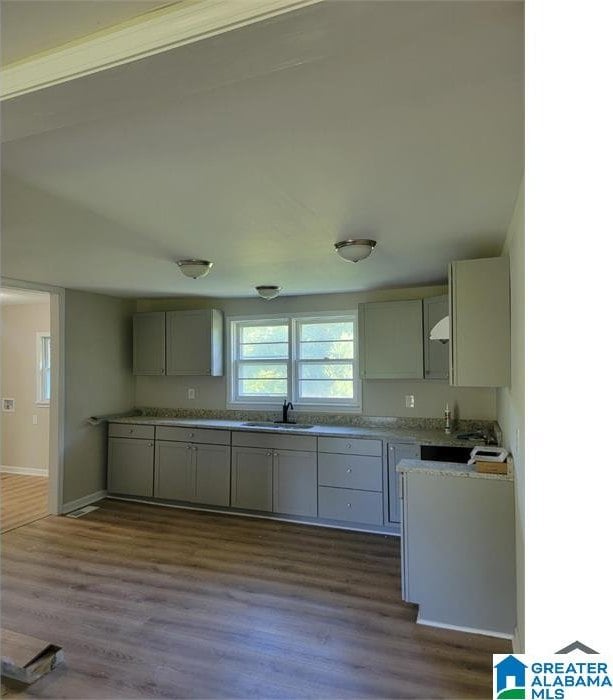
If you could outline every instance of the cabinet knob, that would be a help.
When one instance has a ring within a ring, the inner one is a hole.
[[[163,367],[161,370],[160,368],[160,373],[163,374],[164,374],[165,369],[164,371]]]
[[[147,444],[149,445],[147,446],[153,447],[154,445],[155,444],[151,442]]]
[[[129,429],[129,433],[132,434],[134,431],[134,429]]]
[[[266,453],[266,456],[272,456],[272,454],[270,451]]]
[[[273,455],[274,457],[278,457],[278,453],[276,452],[274,452]]]
[[[352,468],[350,467],[348,468],[347,468],[346,472],[349,473],[353,472],[352,471]]]
[[[351,443],[347,443],[346,446],[347,449],[351,449],[352,446]]]
[[[347,503],[347,507],[350,508],[352,507],[352,504],[351,503]]]
[[[195,434],[194,433],[190,433],[189,436],[191,438],[193,438]]]
[[[390,452],[391,450],[392,452],[396,449],[395,448],[394,446],[390,446],[389,450],[390,448]]]

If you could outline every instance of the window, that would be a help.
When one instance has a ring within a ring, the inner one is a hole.
[[[37,392],[36,403],[42,405],[49,405],[51,394],[51,340],[49,332],[40,332],[36,334],[37,352]]]
[[[228,400],[230,404],[261,404],[277,406],[285,397],[295,405],[313,407],[340,406],[356,409],[360,407],[360,388],[357,364],[357,316],[354,311],[340,314],[287,316],[264,319],[229,319],[231,373]]]

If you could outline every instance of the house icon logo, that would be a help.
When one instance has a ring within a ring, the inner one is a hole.
[[[524,700],[526,696],[525,686],[526,687],[525,679],[527,666],[514,656],[510,655],[495,665],[496,672],[496,692],[495,697],[499,700],[516,700],[514,699]]]

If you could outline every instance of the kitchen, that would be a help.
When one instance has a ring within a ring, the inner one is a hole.
[[[50,401],[58,423],[57,511],[34,529],[16,529],[5,569],[6,617],[14,625],[26,619],[28,634],[45,634],[18,583],[23,565],[33,576],[26,589],[67,622],[60,641],[82,673],[73,690],[83,694],[96,677],[81,643],[83,633],[58,582],[73,592],[86,614],[106,692],[120,697],[132,682],[144,694],[152,681],[163,695],[206,693],[300,695],[300,644],[313,667],[311,691],[322,696],[436,694],[448,697],[483,694],[490,681],[490,653],[523,648],[523,291],[522,16],[520,3],[467,4],[462,12],[443,5],[354,3],[319,3],[114,69],[112,81],[105,71],[10,99],[3,175],[6,254],[2,282],[12,286],[45,283],[59,304],[55,351],[63,394]],[[189,680],[169,675],[148,681],[148,669],[160,661],[163,630],[178,642],[172,659]],[[278,624],[280,639],[240,650],[233,666],[224,634],[248,635],[252,623],[255,636]],[[59,579],[48,589],[39,563],[21,561],[20,544],[44,555],[46,541]],[[468,462],[474,447],[497,448],[487,474]],[[292,659],[287,672],[277,667],[265,644],[285,646]],[[413,51],[429,59],[429,76],[404,72]],[[123,658],[116,673],[100,649],[107,637]],[[228,59],[227,74],[201,76],[196,66]],[[50,697],[67,692],[52,674],[40,681]],[[125,596],[112,613],[118,632],[97,612]],[[316,613],[321,605],[340,622],[333,632]],[[374,634],[382,652],[367,659],[363,649]],[[291,599],[311,622],[301,634]],[[403,670],[403,654],[416,655],[417,674]],[[239,49],[261,66],[256,76],[243,64]],[[207,680],[194,665],[196,650],[206,658]],[[71,561],[83,577],[74,581],[60,562]],[[442,654],[448,656],[442,668],[419,675]],[[317,576],[308,573],[307,554],[323,567]],[[208,631],[203,636],[189,626],[189,615]],[[373,94],[373,105],[362,101],[364,83]],[[456,93],[457,80],[465,80],[466,94]],[[475,45],[487,60],[473,61]],[[443,59],[446,45],[457,63]],[[416,92],[397,89],[408,80]],[[395,77],[379,82],[382,69]],[[368,51],[361,52],[369,25]]]

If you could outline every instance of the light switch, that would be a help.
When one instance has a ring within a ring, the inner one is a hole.
[[[415,406],[415,396],[411,394],[412,395],[406,395],[405,398],[405,407],[408,408],[414,408]]]

